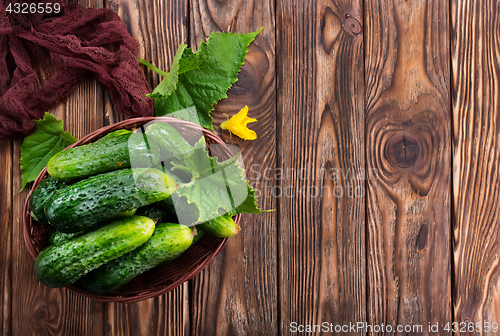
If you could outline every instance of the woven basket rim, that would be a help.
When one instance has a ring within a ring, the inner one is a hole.
[[[116,302],[129,303],[141,301],[161,295],[173,290],[185,282],[193,278],[204,269],[225,246],[228,238],[218,239],[214,237],[207,238],[214,247],[209,253],[204,253],[204,257],[199,257],[190,263],[189,267],[183,275],[175,279],[169,284],[161,284],[153,288],[145,288],[135,295],[120,290],[106,294],[96,294],[74,285],[70,285],[65,287],[71,291],[101,302]],[[135,118],[127,119],[114,124],[102,127],[95,131],[90,133],[83,137],[75,143],[65,148],[64,150],[92,142],[115,130],[127,128],[134,128],[139,127],[150,122],[164,122],[179,127],[194,131],[202,132],[206,139],[209,147],[209,142],[219,144],[227,155],[234,156],[231,152],[223,140],[215,133],[191,122],[178,119],[171,117],[141,117]],[[36,178],[30,189],[25,201],[23,209],[23,234],[26,247],[34,260],[37,258],[38,253],[33,240],[34,230],[35,226],[42,231],[47,229],[30,217],[29,204],[29,198],[33,191],[44,178],[48,176],[46,166]],[[233,217],[235,222],[239,224],[241,217],[240,213]],[[206,235],[196,243],[200,243],[207,235]],[[187,135],[180,131],[183,136]],[[154,269],[148,272],[154,272]]]

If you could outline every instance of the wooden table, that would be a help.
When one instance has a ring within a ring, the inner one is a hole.
[[[103,304],[61,289],[49,289],[37,281],[22,236],[22,205],[28,192],[20,191],[19,141],[0,142],[0,294],[0,335],[260,335],[290,334],[292,321],[300,325],[358,323],[423,326],[423,333],[385,333],[403,335],[428,334],[428,323],[440,323],[439,335],[450,334],[443,329],[447,322],[500,322],[500,269],[499,265],[500,195],[500,14],[496,0],[381,0],[275,0],[80,0],[83,6],[111,8],[119,13],[141,46],[139,55],[166,71],[181,41],[195,47],[213,31],[249,32],[265,27],[251,47],[239,81],[213,113],[216,126],[247,104],[259,122],[251,125],[259,133],[256,141],[241,141],[218,130],[227,141],[241,147],[251,183],[260,191],[260,206],[277,211],[259,215],[244,215],[242,230],[200,275],[168,294],[135,304]],[[83,83],[67,102],[51,110],[77,138],[119,119],[109,99],[94,81]],[[147,70],[149,85],[156,86],[161,78]],[[351,335],[382,334],[360,330]]]

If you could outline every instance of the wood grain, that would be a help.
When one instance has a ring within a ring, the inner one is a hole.
[[[185,322],[189,320],[189,306],[185,303],[188,296],[188,286],[186,284],[173,291],[166,295],[163,295],[155,299],[147,300],[132,304],[128,304],[112,303],[108,304],[106,320],[106,335],[121,336],[151,335],[165,336],[190,335],[189,324]]]
[[[12,296],[11,309],[11,329],[12,335],[103,335],[103,304],[91,300],[63,289],[50,289],[36,280],[33,268],[33,260],[25,248],[22,232],[22,210],[28,189],[19,194],[20,180],[19,158],[21,141],[15,141],[13,147],[12,173],[14,177],[12,184],[12,202],[13,208],[11,226],[12,224],[12,292],[18,294]],[[80,85],[70,97],[67,102],[49,111],[57,118],[65,121],[65,126],[74,136],[79,137],[102,126],[103,103],[102,92],[95,81],[86,81]],[[102,1],[78,1],[85,7],[102,8]]]
[[[0,165],[0,172],[3,172],[0,176],[0,200],[2,200],[0,204],[0,241],[2,242],[0,245],[0,302],[1,306],[0,331],[2,336],[7,336],[12,334],[11,319],[12,312],[11,308],[12,292],[12,280],[11,275],[13,259],[12,258],[12,179],[12,168],[13,156],[12,151],[13,141],[0,141],[0,158],[2,158]]]
[[[456,322],[500,322],[500,268],[499,264],[500,202],[500,111],[499,88],[500,63],[499,58],[500,46],[497,38],[500,22],[498,3],[494,1],[455,1],[451,1],[452,29],[453,111],[453,179],[454,257],[454,309]],[[473,335],[497,334],[477,332]]]
[[[449,35],[445,33],[449,26],[449,9],[447,1],[420,1],[386,0],[379,2],[365,1],[365,41],[366,115],[366,141],[368,177],[368,292],[368,315],[370,324],[423,325],[423,334],[428,335],[428,322],[444,325],[451,320],[450,235],[451,133],[449,89],[450,73]],[[413,335],[418,333],[414,330],[409,333],[395,333]],[[440,336],[448,333],[441,329]]]
[[[307,1],[300,3],[289,0],[280,0],[278,6],[277,42],[278,86],[278,167],[290,174],[279,182],[281,188],[289,193],[280,199],[279,209],[280,221],[279,241],[280,245],[280,333],[289,335],[292,321],[302,325],[318,325],[324,322],[342,325],[366,320],[365,267],[365,242],[364,145],[364,105],[362,3],[358,1]]]
[[[163,70],[169,71],[170,65],[180,43],[187,43],[187,18],[188,0],[106,0],[106,6],[119,14],[127,26],[130,33],[140,43],[139,56]],[[106,335],[181,335],[189,333],[189,315],[188,284],[185,283],[173,291],[163,296],[138,303],[124,305],[116,304],[108,304],[106,308],[107,321],[106,326]],[[114,110],[109,95],[105,94],[105,124],[112,124],[127,118]],[[158,85],[162,78],[146,68],[146,80],[152,88]]]
[[[138,56],[153,64],[164,71],[169,71],[171,62],[175,54],[180,43],[188,44],[188,0],[106,0],[106,7],[118,13],[125,23],[129,32],[139,43],[139,54]],[[107,93],[105,96],[105,121],[106,125],[115,123],[127,118],[115,110]],[[147,82],[151,88],[156,87],[162,79],[159,75],[144,67]]]
[[[216,129],[226,142],[235,145],[241,150],[245,166],[252,185],[260,190],[274,186],[262,176],[264,171],[275,171],[276,104],[275,81],[275,16],[274,1],[264,0],[249,1],[233,0],[226,1],[204,0],[191,0],[190,5],[190,45],[194,49],[214,31],[245,33],[264,28],[250,47],[243,67],[239,75],[239,80],[228,93],[228,98],[221,101],[212,113]],[[230,240],[224,251],[211,263],[209,267],[192,281],[192,335],[274,335],[278,333],[277,288],[277,240],[277,213],[254,215],[244,215],[241,224],[242,230]],[[258,136],[257,141],[245,141],[220,130],[217,126],[229,116],[233,115],[247,104],[249,108],[249,116],[258,119],[257,123],[249,124],[250,128],[255,130]],[[275,209],[277,200],[262,192],[258,198],[259,205],[265,209]]]
[[[21,178],[19,163],[21,141],[14,141],[13,176],[19,177],[13,179],[12,186],[13,207],[12,234],[12,292],[18,294],[12,296],[12,324],[12,335],[103,335],[103,304],[73,293],[65,289],[51,289],[39,282],[36,278],[33,268],[33,259],[25,248],[22,230],[22,210],[28,189],[19,194]],[[67,103],[48,111],[57,118],[64,120],[68,106],[78,106],[83,110],[91,108],[91,104],[97,97],[92,98],[89,93],[85,93],[85,98],[78,96],[82,93],[78,90],[69,99]],[[90,123],[89,119],[96,118],[89,115],[87,120],[80,115],[78,123]],[[100,111],[93,111],[102,117],[102,106]]]
[[[489,0],[438,1],[370,0],[224,0],[69,0],[87,7],[109,7],[120,15],[140,45],[140,56],[167,72],[180,42],[195,47],[213,31],[249,32],[265,27],[251,47],[238,81],[213,113],[216,130],[225,140],[241,149],[250,182],[259,191],[258,204],[276,212],[242,217],[242,230],[204,272],[165,296],[133,304],[102,304],[62,289],[50,289],[37,281],[22,235],[22,206],[28,191],[20,193],[19,140],[0,142],[0,305],[0,335],[124,335],[266,335],[289,334],[291,321],[303,324],[366,322],[373,324],[423,325],[423,332],[386,334],[427,334],[428,322],[500,322],[500,203],[500,105],[499,98],[500,48],[497,36],[500,24],[497,1]],[[66,102],[50,111],[78,138],[104,125],[124,120],[95,81],[84,81]],[[218,125],[245,105],[250,107],[249,115],[259,120],[249,126],[257,131],[257,141],[243,141],[220,130]],[[155,87],[162,78],[145,69],[149,86]]]

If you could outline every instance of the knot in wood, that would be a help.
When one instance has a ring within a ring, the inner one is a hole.
[[[233,95],[241,95],[250,94],[257,99],[263,98],[259,92],[262,88],[265,76],[269,70],[270,66],[270,62],[265,50],[255,44],[255,43],[250,46],[243,66],[238,76],[238,80],[229,91]]]
[[[427,224],[425,222],[421,227],[418,234],[417,239],[417,252],[422,252],[425,248],[427,244],[429,233],[429,228]]]
[[[347,14],[343,24],[345,31],[354,36],[360,36],[362,33],[362,26],[358,20],[348,15]]]
[[[394,164],[402,168],[406,169],[414,166],[419,158],[420,154],[420,146],[418,140],[410,134],[400,134],[393,136],[388,143],[386,150],[386,154],[390,161]]]
[[[118,12],[119,10],[119,3],[117,1],[113,0],[111,1],[110,1],[108,5],[110,9],[114,12]]]
[[[49,313],[47,309],[45,308],[40,308],[36,310],[35,315],[37,320],[40,321],[46,321],[49,317]]]

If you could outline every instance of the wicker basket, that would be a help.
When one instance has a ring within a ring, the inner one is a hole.
[[[153,269],[137,277],[118,290],[104,295],[96,294],[74,285],[66,286],[70,290],[98,301],[109,302],[136,302],[155,297],[173,290],[184,282],[192,278],[204,269],[209,262],[220,252],[227,242],[227,239],[218,239],[209,235],[205,235],[192,246],[175,262],[165,267]],[[169,117],[144,117],[126,120],[100,129],[87,135],[74,144],[67,147],[68,148],[90,143],[118,129],[134,129],[153,121],[166,122],[178,130],[188,142],[192,143],[197,140],[202,132],[206,139],[208,144],[219,144],[217,155],[222,159],[226,159],[232,156],[230,151],[221,138],[214,133],[203,128],[193,123]],[[26,246],[34,259],[46,245],[50,227],[41,225],[29,215],[29,204],[28,199],[31,193],[48,174],[45,167],[35,181],[26,200],[24,207],[23,232]],[[233,218],[237,224],[240,220],[240,214]]]

